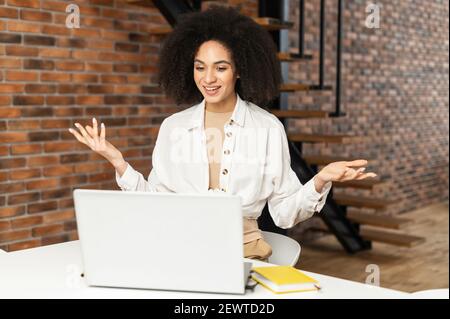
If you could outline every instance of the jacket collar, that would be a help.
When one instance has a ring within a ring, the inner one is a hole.
[[[233,122],[243,127],[245,122],[246,107],[248,102],[244,101],[240,98],[239,94],[236,93],[237,98],[235,107],[233,112],[231,118]],[[190,129],[198,127],[203,127],[204,116],[205,106],[205,98],[200,103],[195,106],[192,115],[188,124],[187,129]]]

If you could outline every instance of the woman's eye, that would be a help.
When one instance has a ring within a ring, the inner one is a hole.
[[[226,68],[218,68],[218,70],[222,72],[226,70]]]

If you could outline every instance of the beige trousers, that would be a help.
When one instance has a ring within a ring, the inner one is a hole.
[[[247,258],[260,260],[266,262],[268,262],[268,258],[271,256],[272,252],[271,246],[261,238],[244,244],[244,257]]]

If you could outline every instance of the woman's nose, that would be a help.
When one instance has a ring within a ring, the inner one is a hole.
[[[216,81],[216,77],[214,71],[212,70],[208,71],[207,72],[205,78],[205,82],[208,83],[212,83]]]

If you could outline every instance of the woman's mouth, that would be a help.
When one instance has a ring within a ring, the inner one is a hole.
[[[220,86],[213,86],[209,87],[203,86],[207,95],[211,96],[215,96],[219,91],[219,89],[222,87]]]

